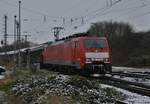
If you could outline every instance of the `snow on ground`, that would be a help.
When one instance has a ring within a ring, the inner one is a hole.
[[[121,79],[133,82],[141,83],[150,84],[150,80],[149,79],[141,78],[128,77],[124,76],[115,75],[112,77],[116,78],[120,78],[118,79],[122,78]]]
[[[0,79],[2,79],[6,77],[4,75],[0,75]]]
[[[139,68],[125,67],[117,67],[113,66],[112,70],[115,71],[123,71],[136,72],[150,72],[150,68]]]
[[[96,80],[88,80],[87,78],[76,75],[75,76],[71,76],[60,74],[51,74],[53,73],[50,74],[45,76],[41,75],[32,76],[23,78],[20,78],[14,82],[11,89],[15,94],[16,95],[22,97],[24,103],[27,104],[36,104],[34,103],[43,104],[49,104],[48,102],[52,96],[57,98],[61,96],[62,97],[70,97],[68,98],[77,103],[74,104],[96,104],[107,103],[111,103],[115,102],[115,99],[119,99],[120,100],[124,98],[124,95],[121,93],[112,89],[107,89],[103,88],[103,90],[100,85],[100,82]],[[63,103],[66,104],[68,103]]]
[[[123,102],[126,102],[130,104],[150,104],[150,97],[144,96],[134,93],[128,91],[123,89],[118,88],[113,86],[102,84],[101,83],[101,87],[104,88],[113,88],[117,90],[118,91],[122,92],[123,94],[127,95],[127,99]]]
[[[61,75],[58,75],[56,76],[56,80],[59,80],[61,82],[68,81],[70,77],[67,75],[59,74]]]
[[[124,67],[113,67],[113,69],[111,70],[115,71],[119,71],[132,72],[150,72],[150,69],[148,68],[138,68]],[[150,80],[148,79],[142,78],[144,79],[140,78],[135,78],[127,77],[123,77],[125,78],[121,77],[122,79],[129,81],[142,83],[148,85],[150,85]],[[113,77],[118,78],[120,78],[120,76],[116,75]]]
[[[146,85],[150,85],[150,80],[149,79],[139,78],[126,77],[123,78],[122,76],[123,81],[124,80],[125,80],[133,82],[142,83]]]

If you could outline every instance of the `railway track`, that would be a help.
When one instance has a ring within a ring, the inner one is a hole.
[[[105,78],[101,78],[101,82],[105,84],[106,84],[118,87],[119,88],[121,88],[132,92],[140,94],[145,96],[149,96],[150,98],[150,86],[142,84],[143,83],[139,83],[123,80],[121,79],[108,76],[103,77]]]
[[[136,73],[133,73],[129,72],[131,73],[119,72],[112,72],[112,75],[116,75],[128,77],[140,78],[145,79],[150,79],[150,74],[148,73],[138,73],[140,72]]]
[[[116,87],[124,89],[135,93],[150,97],[150,86],[148,85],[146,85],[142,83],[133,82],[121,79],[122,78],[116,78],[112,76],[106,76],[96,77],[98,78],[94,77],[90,77],[90,79],[89,76],[84,76],[87,77],[89,79],[93,80],[94,79],[100,79],[101,83],[109,85],[116,86]],[[118,73],[120,72],[116,73],[117,75],[121,75],[123,73]],[[137,77],[136,74],[135,77]],[[127,74],[130,75],[132,74]],[[141,75],[140,78],[142,77]],[[134,75],[133,76],[134,78]]]

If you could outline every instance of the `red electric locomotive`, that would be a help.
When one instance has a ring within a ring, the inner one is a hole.
[[[44,65],[48,65],[55,68],[59,66],[60,70],[64,70],[65,68],[62,67],[69,67],[68,70],[74,70],[74,71],[83,73],[88,74],[103,74],[107,72],[111,72],[112,68],[111,67],[111,55],[109,46],[106,37],[96,37],[82,36],[80,37],[72,38],[64,40],[58,41],[49,45],[43,50],[42,55],[43,63]],[[60,68],[61,67],[63,68]]]

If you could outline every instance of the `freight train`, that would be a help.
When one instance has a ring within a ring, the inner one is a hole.
[[[78,36],[75,36],[75,35],[69,38],[63,39],[53,43],[44,48],[43,52],[42,53],[42,60],[41,65],[45,67],[48,67],[52,69],[56,69],[63,72],[71,72],[87,74],[100,74],[111,73],[112,69],[111,62],[111,52],[109,46],[108,41],[106,37],[100,37],[83,35],[83,34],[79,36],[79,33]]]

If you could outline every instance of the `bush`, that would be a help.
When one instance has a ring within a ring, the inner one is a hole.
[[[79,76],[74,76],[76,77],[73,77],[66,83],[69,84],[73,86],[79,87],[80,88],[84,88],[82,87],[87,88],[89,89],[98,87],[98,85],[94,82],[96,81],[93,81],[87,80],[87,78]]]

